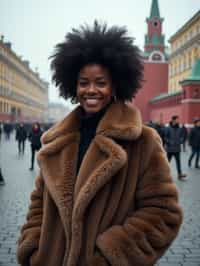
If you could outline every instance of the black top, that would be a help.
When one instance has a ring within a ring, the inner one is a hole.
[[[77,174],[79,170],[84,156],[90,144],[96,133],[96,130],[99,122],[105,113],[107,109],[107,107],[96,113],[92,114],[88,116],[85,112],[84,109],[82,112],[80,130],[80,139],[78,156],[77,169]]]

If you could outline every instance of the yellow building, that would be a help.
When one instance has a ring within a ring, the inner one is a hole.
[[[38,73],[33,71],[29,66],[29,61],[24,61],[18,56],[14,52],[11,47],[11,43],[4,41],[2,35],[0,42],[0,121],[6,121],[4,120],[15,121],[44,121],[46,112],[48,107],[48,83],[44,81],[40,78]]]
[[[191,72],[193,64],[197,58],[200,58],[200,10],[187,22],[170,38],[169,42],[171,45],[171,52],[169,60],[169,93],[171,93],[182,90],[182,88],[179,82],[183,80],[189,76]]]

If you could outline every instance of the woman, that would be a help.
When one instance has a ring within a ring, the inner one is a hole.
[[[95,22],[93,29],[86,26],[68,33],[64,42],[57,45],[52,63],[53,79],[58,87],[62,96],[66,99],[70,98],[77,101],[80,105],[64,119],[43,135],[42,140],[43,146],[39,152],[38,159],[41,171],[36,183],[36,187],[31,196],[31,203],[26,223],[22,228],[18,246],[18,260],[21,265],[42,266],[100,266],[111,265],[128,266],[135,265],[140,266],[153,265],[163,254],[177,235],[182,219],[182,213],[178,203],[178,196],[176,187],[172,180],[169,165],[158,134],[154,130],[142,125],[140,113],[136,108],[124,102],[131,100],[141,83],[143,68],[139,51],[133,44],[132,38],[128,37],[126,29],[118,27],[108,28]]]
[[[41,148],[41,143],[40,139],[42,135],[42,130],[41,132],[40,124],[36,122],[32,125],[32,129],[30,133],[29,138],[31,145],[31,167],[28,169],[32,171],[34,169],[35,153],[37,151]]]

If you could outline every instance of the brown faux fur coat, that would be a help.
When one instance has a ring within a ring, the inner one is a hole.
[[[42,138],[43,146],[38,155],[38,159],[41,171],[36,181],[36,188],[31,195],[31,201],[26,224],[22,227],[17,254],[20,265],[41,266],[140,266],[153,265],[166,250],[177,235],[182,219],[182,213],[178,203],[178,196],[176,187],[172,179],[168,162],[159,137],[155,131],[142,125],[140,114],[138,110],[123,103],[119,102],[111,105],[99,124],[94,138],[85,155],[78,176],[76,170],[79,141],[79,120],[80,106],[71,112],[66,118],[44,134]]]

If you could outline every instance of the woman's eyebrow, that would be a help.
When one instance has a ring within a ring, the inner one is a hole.
[[[88,80],[88,77],[81,76],[77,77],[82,80]]]

